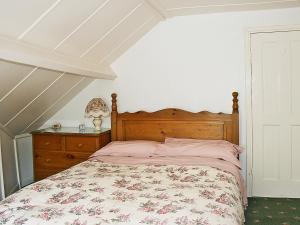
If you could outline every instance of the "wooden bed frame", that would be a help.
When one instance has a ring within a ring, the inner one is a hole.
[[[232,114],[218,113],[213,113],[205,111],[194,113],[178,109],[172,108],[165,109],[151,113],[142,111],[131,113],[127,112],[123,113],[118,113],[117,108],[117,94],[112,94],[111,131],[111,135],[112,141],[141,140],[145,140],[164,141],[165,137],[187,138],[204,139],[221,139],[229,141],[235,144],[239,144],[239,121],[238,98],[238,93],[233,91],[232,95],[233,97]]]

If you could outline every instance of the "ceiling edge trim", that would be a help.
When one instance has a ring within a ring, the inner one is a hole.
[[[77,75],[99,79],[105,79],[112,80],[116,78],[116,76],[108,65],[98,65],[92,64],[82,59],[78,59],[54,52],[54,51],[42,48],[20,41],[2,36],[0,36],[0,59],[7,61],[39,67],[57,71],[69,73]]]
[[[163,7],[155,0],[144,0],[150,7],[158,13],[163,20],[165,20],[169,17],[171,17],[168,14],[167,10]]]
[[[191,6],[179,7],[169,8],[165,10],[168,12],[185,10],[190,10],[202,8],[222,8],[237,7],[257,6],[262,6],[269,5],[274,6],[278,4],[291,3],[299,3],[299,0],[270,0],[272,1],[254,2],[235,3],[221,4],[213,4],[201,5]]]

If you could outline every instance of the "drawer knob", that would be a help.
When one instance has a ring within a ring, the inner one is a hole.
[[[50,160],[49,158],[45,160],[47,163],[51,162],[51,158]]]
[[[76,146],[79,148],[83,147],[83,145],[84,144],[80,143]]]
[[[70,154],[68,154],[65,156],[69,159],[74,159],[75,158],[74,155]]]
[[[51,143],[49,142],[48,142],[43,143],[47,146]]]

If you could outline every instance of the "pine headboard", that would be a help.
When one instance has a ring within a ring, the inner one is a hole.
[[[238,95],[237,91],[232,93],[233,99],[232,110],[232,114],[218,113],[213,113],[205,111],[194,113],[182,110],[181,109],[169,108],[154,112],[150,112],[140,111],[132,113],[127,112],[123,113],[118,113],[117,106],[117,94],[113,93],[112,96],[111,129],[111,135],[112,141],[141,140],[145,140],[164,141],[165,137],[187,138],[202,139],[209,139],[213,140],[217,139],[221,139],[229,141],[235,144],[239,144],[239,116]]]

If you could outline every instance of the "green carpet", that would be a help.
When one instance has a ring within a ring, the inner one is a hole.
[[[245,225],[253,225],[257,224],[262,225],[300,225],[300,199],[275,198],[248,198],[248,207],[245,213],[246,219]]]

